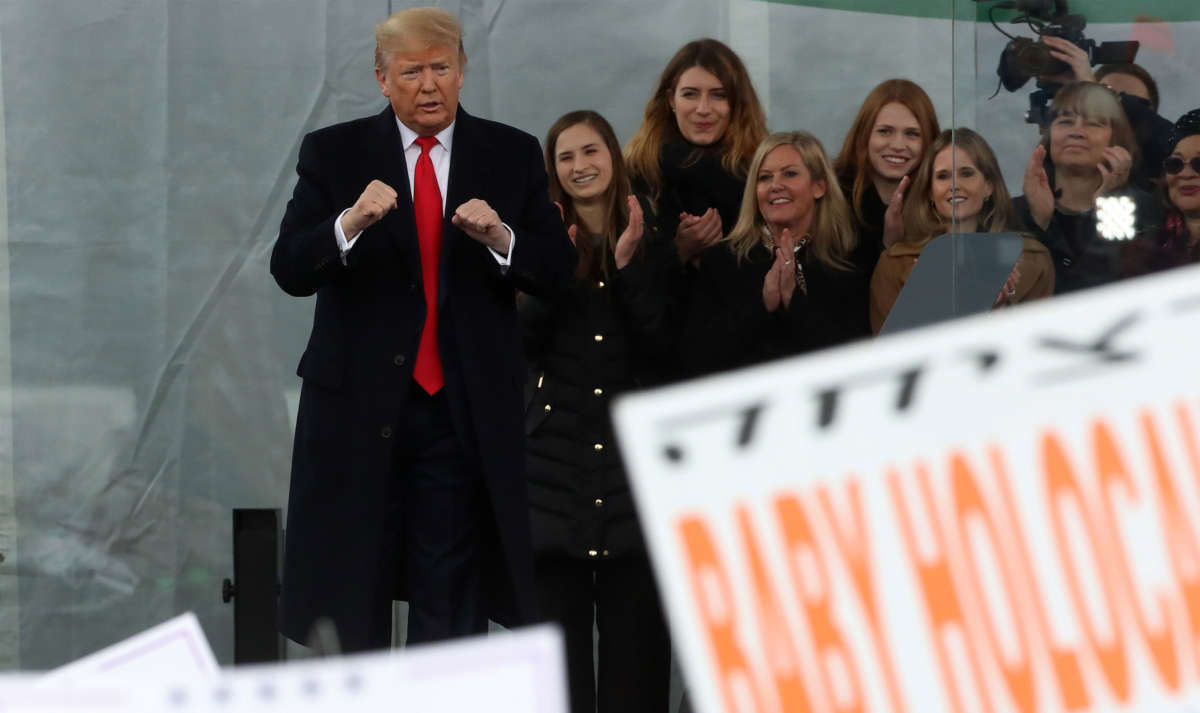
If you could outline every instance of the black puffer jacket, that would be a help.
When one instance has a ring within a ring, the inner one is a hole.
[[[527,390],[526,434],[527,472],[534,552],[538,557],[555,556],[602,560],[645,551],[609,414],[612,397],[655,381],[655,366],[669,347],[665,342],[667,313],[658,285],[672,246],[663,244],[657,230],[647,227],[645,251],[619,272],[609,256],[608,278],[580,281],[553,306],[530,296],[523,296],[519,307],[531,375]]]

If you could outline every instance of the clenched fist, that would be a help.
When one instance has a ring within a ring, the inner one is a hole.
[[[389,212],[397,207],[397,192],[386,184],[378,180],[372,180],[364,190],[351,208],[341,218],[341,227],[348,241],[353,240],[360,232],[373,225],[385,216]]]
[[[482,199],[471,199],[457,208],[451,220],[453,224],[474,239],[482,243],[501,255],[507,255],[510,247],[511,235],[503,225],[499,215]]]

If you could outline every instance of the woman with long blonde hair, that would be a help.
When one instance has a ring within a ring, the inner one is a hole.
[[[680,352],[686,374],[694,375],[732,368],[837,344],[869,334],[866,317],[868,270],[861,260],[848,206],[822,144],[807,131],[774,133],[760,144],[752,160],[736,223],[726,240],[702,253],[688,303]]]

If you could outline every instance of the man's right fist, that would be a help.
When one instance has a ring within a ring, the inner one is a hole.
[[[372,180],[364,190],[354,204],[341,218],[341,226],[347,242],[351,241],[360,233],[380,220],[389,212],[397,207],[397,192],[386,184],[378,180]]]

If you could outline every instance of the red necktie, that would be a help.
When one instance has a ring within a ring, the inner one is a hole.
[[[426,309],[426,316],[414,368],[414,379],[429,394],[435,394],[443,387],[444,379],[437,338],[437,307],[438,281],[443,221],[442,198],[430,156],[430,149],[438,143],[436,137],[418,137],[417,142],[422,150],[415,167],[413,200],[415,220],[419,244]]]

